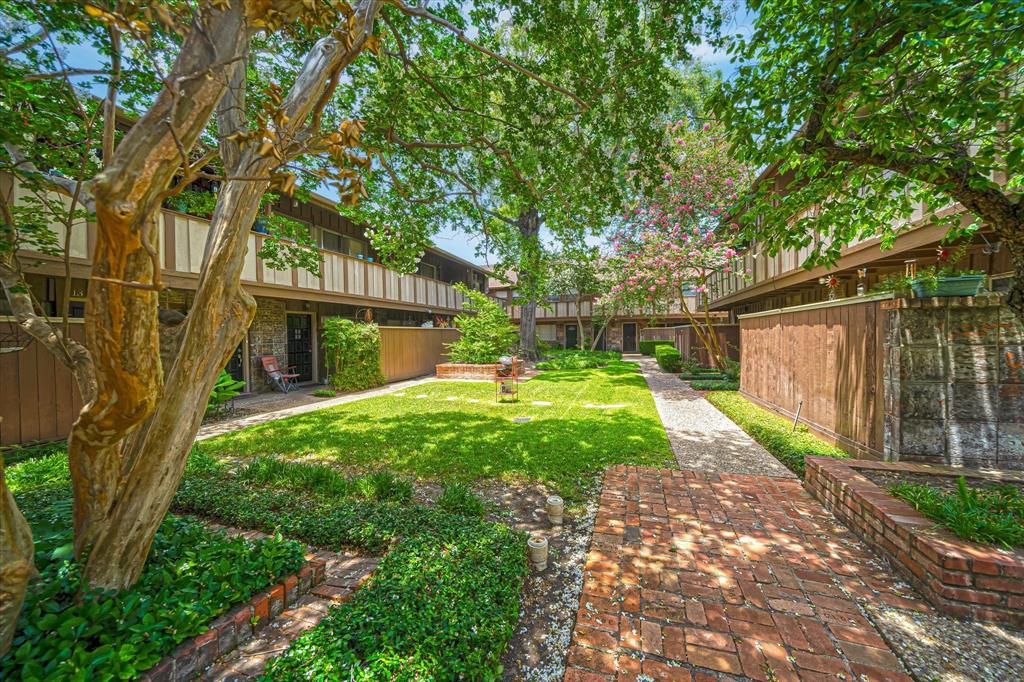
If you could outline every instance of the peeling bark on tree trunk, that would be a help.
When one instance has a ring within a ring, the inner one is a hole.
[[[533,361],[537,359],[536,342],[536,319],[537,301],[530,299],[521,304],[520,327],[520,346],[523,359]],[[517,220],[519,226],[522,250],[526,250],[531,242],[536,241],[540,226],[539,214],[536,208],[531,208],[520,213]],[[529,292],[531,297],[534,296],[536,275],[531,268],[526,268],[524,272],[518,273],[520,281],[525,282],[525,290]]]
[[[30,529],[26,520],[17,507],[5,479],[3,459],[0,455],[0,658],[8,651],[13,637],[18,618],[26,593],[28,580],[35,573],[34,558],[34,545]]]
[[[257,144],[243,150],[227,149],[223,157],[238,160],[229,175],[242,179],[226,181],[211,220],[211,232],[192,309],[177,334],[178,351],[161,384],[139,401],[152,401],[150,411],[118,434],[97,438],[95,432],[87,432],[92,441],[78,435],[78,443],[99,443],[99,448],[77,446],[78,466],[93,475],[84,477],[79,490],[89,504],[83,512],[85,528],[82,541],[76,536],[76,551],[90,550],[83,576],[89,586],[121,590],[133,584],[142,572],[154,536],[167,511],[180,482],[209,395],[219,373],[242,338],[255,313],[255,301],[239,285],[250,230],[262,196],[270,187],[270,175],[281,163],[273,156],[259,156]],[[323,38],[314,45],[282,105],[289,126],[280,132],[292,136],[307,120],[332,78],[357,58],[372,31],[374,19],[381,6],[380,0],[367,0],[359,5],[351,42],[335,36]],[[143,315],[154,324],[141,346],[123,345],[123,353],[115,360],[136,362],[127,353],[149,348],[154,358],[160,354],[155,298]],[[204,112],[207,118],[224,93],[224,84],[237,81],[229,69],[244,68],[244,61],[234,60],[219,80],[221,92]],[[98,453],[110,456],[114,468],[97,470],[92,460],[83,466],[81,459]],[[109,395],[107,402],[117,407],[119,397]],[[239,45],[240,57],[246,50],[244,42]],[[134,418],[139,412],[122,410]]]

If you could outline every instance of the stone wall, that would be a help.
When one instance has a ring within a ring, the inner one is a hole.
[[[1024,328],[997,297],[898,300],[885,315],[885,455],[888,460],[912,460],[959,466],[1024,470]]]
[[[257,310],[249,330],[250,375],[252,379],[252,391],[257,392],[268,390],[260,357],[266,355],[274,355],[282,365],[287,364],[287,330],[286,305],[285,300],[257,297]]]

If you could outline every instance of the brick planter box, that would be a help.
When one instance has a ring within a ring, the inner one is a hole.
[[[208,630],[180,644],[140,677],[141,682],[186,682],[197,677],[219,658],[229,653],[261,631],[288,606],[292,605],[304,594],[324,581],[325,561],[311,558],[297,573],[286,576],[277,584],[269,586],[246,602],[231,609],[215,619],[209,625]]]
[[[1024,552],[1007,550],[962,539],[917,512],[913,507],[879,487],[859,471],[868,470],[953,475],[964,473],[951,468],[917,464],[807,457],[806,462],[805,487],[840,520],[882,555],[938,609],[959,617],[1024,626]]]
[[[469,379],[492,380],[496,369],[500,366],[496,364],[474,364],[444,363],[436,365],[435,370],[437,379]],[[519,366],[519,374],[523,375],[523,367],[521,363]]]

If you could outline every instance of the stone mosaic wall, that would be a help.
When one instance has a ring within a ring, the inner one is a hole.
[[[255,316],[249,330],[249,343],[251,367],[252,390],[256,392],[268,390],[260,357],[266,355],[274,355],[282,365],[287,362],[287,330],[286,307],[284,300],[265,298],[256,298],[257,308]]]
[[[1024,328],[997,297],[970,299],[928,299],[899,301],[899,306],[885,315],[885,447],[886,459],[930,462],[959,466],[1024,470]]]

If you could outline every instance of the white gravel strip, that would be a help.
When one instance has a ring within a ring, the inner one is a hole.
[[[675,375],[661,371],[654,360],[645,357],[638,360],[642,371],[651,392],[677,461],[680,468],[694,471],[788,477],[795,477],[790,471],[727,417]]]

